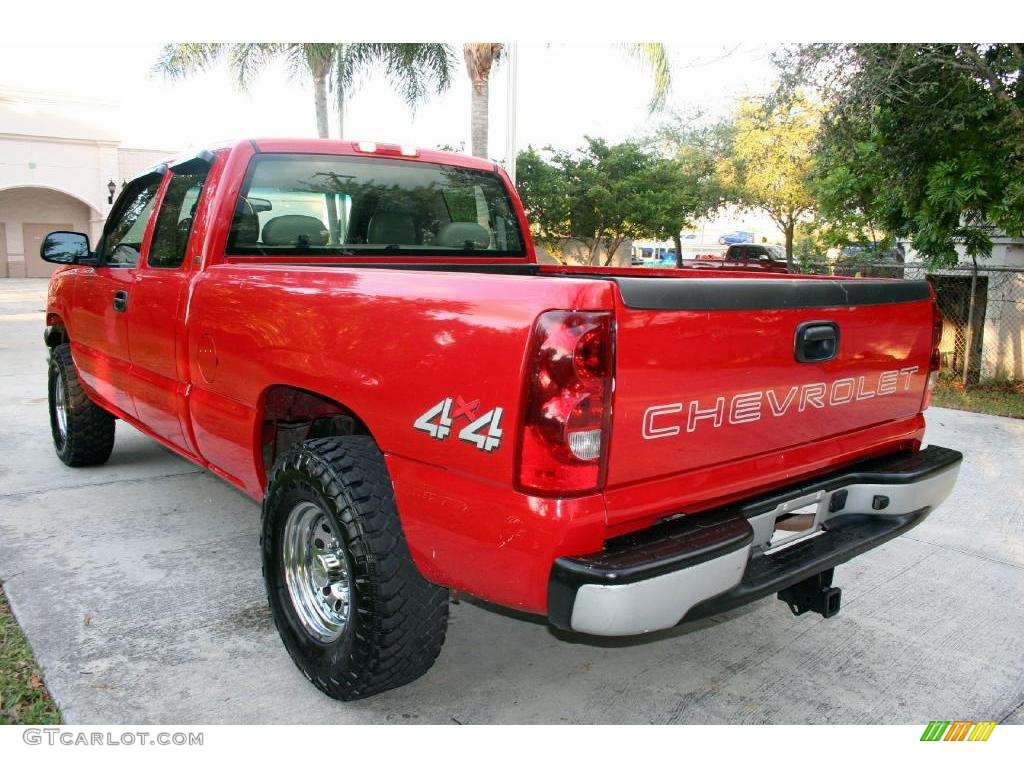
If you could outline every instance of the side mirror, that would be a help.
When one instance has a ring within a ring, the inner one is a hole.
[[[89,240],[86,234],[74,232],[58,231],[47,234],[40,247],[40,257],[45,261],[58,264],[71,264],[78,263],[88,260],[90,256]]]

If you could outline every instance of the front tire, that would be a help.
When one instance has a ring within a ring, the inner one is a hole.
[[[56,452],[61,461],[70,467],[81,467],[102,464],[108,460],[113,448],[115,436],[115,417],[91,401],[83,389],[73,362],[69,344],[61,344],[54,348],[51,354],[48,379],[48,397],[51,431]]]
[[[271,473],[264,503],[261,542],[265,585],[276,626],[293,661],[314,684],[331,697],[344,700],[359,699],[409,683],[430,670],[444,642],[448,615],[448,590],[424,581],[412,560],[399,521],[390,479],[381,453],[370,436],[316,438],[294,445],[279,458]]]

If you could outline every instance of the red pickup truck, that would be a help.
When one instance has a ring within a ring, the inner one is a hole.
[[[50,281],[46,321],[52,434],[58,457],[69,466],[97,465],[109,458],[119,418],[263,502],[261,550],[268,600],[285,646],[301,670],[328,695],[344,699],[363,697],[409,682],[429,669],[444,643],[450,589],[546,617],[564,631],[623,636],[659,630],[775,593],[795,612],[836,613],[841,592],[830,584],[835,566],[915,526],[950,493],[962,458],[955,450],[922,445],[941,323],[928,283],[715,271],[560,267],[537,264],[524,210],[506,174],[490,162],[454,154],[369,142],[250,140],[160,165],[126,184],[94,249],[83,234],[54,232],[42,243],[41,258],[66,265]]]

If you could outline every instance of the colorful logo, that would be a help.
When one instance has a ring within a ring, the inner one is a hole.
[[[920,740],[925,741],[987,741],[996,725],[996,721],[931,721],[926,728]]]

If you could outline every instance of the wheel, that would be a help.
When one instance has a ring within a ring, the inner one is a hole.
[[[272,469],[264,502],[261,541],[264,578],[272,615],[286,648],[297,666],[315,685],[330,696],[342,700],[359,699],[409,683],[431,668],[444,642],[448,616],[448,590],[423,580],[412,560],[401,527],[383,456],[370,436],[344,436],[308,440],[288,448]]]
[[[48,381],[48,397],[51,431],[56,452],[61,461],[69,466],[78,467],[102,464],[108,460],[113,447],[115,436],[115,417],[91,401],[83,389],[73,362],[69,344],[60,344],[51,352]]]

